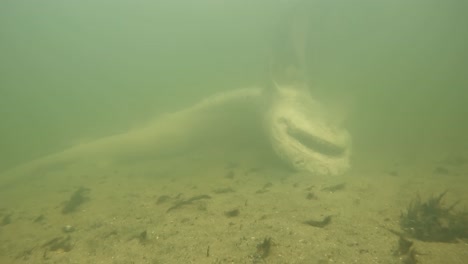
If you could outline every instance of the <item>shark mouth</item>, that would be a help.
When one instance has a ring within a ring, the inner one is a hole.
[[[279,92],[271,107],[267,120],[267,129],[269,130],[270,140],[277,155],[297,170],[308,171],[314,174],[325,175],[338,175],[343,173],[349,169],[350,145],[350,137],[346,130],[340,128],[332,122],[323,114],[323,110],[318,102],[314,100],[303,91],[290,88]]]
[[[309,149],[326,156],[338,157],[343,155],[345,153],[346,149],[331,142],[308,133],[300,129],[292,128],[288,126],[286,130],[287,134]]]

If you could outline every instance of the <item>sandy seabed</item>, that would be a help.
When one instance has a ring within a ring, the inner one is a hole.
[[[460,199],[462,208],[468,204],[468,164],[429,160],[416,163],[397,161],[373,162],[365,159],[353,162],[354,166],[350,172],[340,177],[322,177],[289,171],[249,153],[235,155],[218,153],[196,153],[171,159],[115,164],[96,163],[90,164],[70,164],[37,172],[7,184],[3,184],[0,197],[0,263],[214,263],[405,263],[404,258],[397,253],[399,237],[388,230],[400,230],[399,221],[401,213],[416,196],[427,197],[449,190],[445,198],[448,204]],[[468,263],[468,245],[466,241],[451,243],[423,242],[412,239],[418,263]],[[63,213],[64,208],[81,187],[83,200],[71,212]],[[305,224],[312,219],[315,226]],[[331,222],[322,221],[331,216]]]

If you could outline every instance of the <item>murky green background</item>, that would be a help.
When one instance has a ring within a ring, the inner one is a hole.
[[[284,14],[296,1],[265,0],[259,1],[224,1],[210,0],[188,1],[41,0],[2,0],[0,8],[0,170],[83,141],[124,131],[162,113],[180,109],[212,94],[254,84],[261,84],[265,81],[269,42]],[[354,154],[361,157],[395,155],[416,158],[434,152],[458,153],[468,148],[468,18],[468,2],[461,0],[377,1],[373,0],[337,1],[310,1],[309,43],[307,49],[308,76],[312,92],[328,106],[345,109],[348,114],[346,125],[353,137]]]

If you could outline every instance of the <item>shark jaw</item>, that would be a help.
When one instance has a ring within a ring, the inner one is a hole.
[[[273,101],[266,119],[266,126],[269,133],[271,143],[276,154],[293,168],[300,171],[307,171],[316,175],[339,175],[349,170],[350,164],[351,140],[348,132],[340,127],[329,119],[320,104],[310,96],[307,90],[294,87],[277,87],[277,91],[274,96]]]

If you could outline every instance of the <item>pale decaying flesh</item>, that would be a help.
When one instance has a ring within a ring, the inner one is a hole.
[[[315,174],[337,175],[346,171],[349,166],[350,140],[347,132],[328,122],[318,102],[314,100],[303,90],[290,87],[278,88],[273,92],[254,87],[231,91],[210,97],[193,106],[177,112],[160,116],[153,121],[141,127],[132,129],[127,132],[98,139],[87,143],[79,144],[63,151],[43,157],[22,165],[8,172],[12,176],[24,175],[59,164],[75,163],[82,161],[109,164],[141,159],[156,159],[169,155],[176,155],[196,149],[197,147],[215,144],[220,146],[243,134],[242,139],[248,142],[251,133],[269,139],[276,154],[295,169],[309,171]]]

